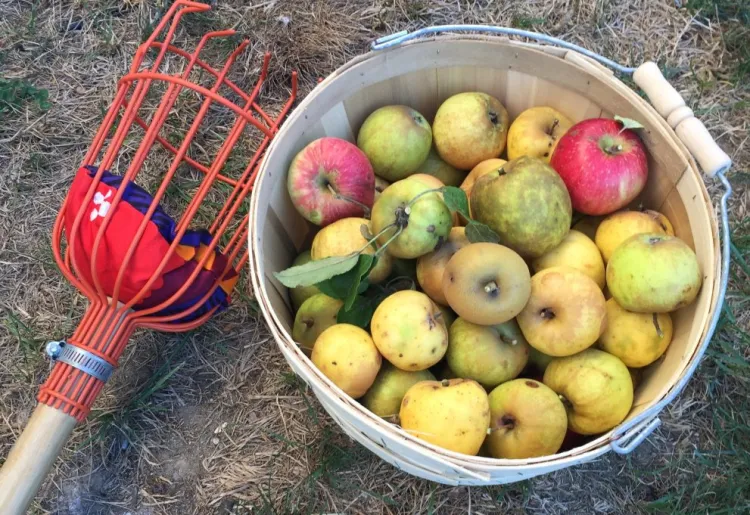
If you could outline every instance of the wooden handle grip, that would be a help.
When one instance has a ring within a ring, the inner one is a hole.
[[[654,108],[664,117],[675,131],[678,137],[691,153],[706,174],[712,177],[718,173],[728,170],[731,165],[731,159],[716,143],[702,122],[696,118],[681,96],[667,81],[655,63],[651,62],[646,62],[637,68],[633,75],[634,82],[645,92]]]
[[[76,419],[63,412],[43,404],[38,404],[26,427],[10,452],[0,472],[0,515],[20,515],[25,514],[50,469],[76,425]]]

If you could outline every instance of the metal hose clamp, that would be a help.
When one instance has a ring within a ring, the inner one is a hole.
[[[91,376],[104,382],[108,380],[114,371],[115,367],[105,360],[80,347],[74,345],[64,341],[50,341],[46,347],[46,353],[51,360],[65,363]]]
[[[661,423],[658,413],[678,396],[685,387],[702,359],[719,322],[728,284],[730,261],[730,247],[731,243],[727,202],[732,193],[732,187],[725,175],[726,170],[722,170],[715,175],[722,184],[725,190],[720,202],[722,247],[721,254],[721,274],[717,304],[705,336],[697,350],[696,355],[686,372],[662,400],[615,429],[610,439],[610,445],[613,451],[619,454],[629,454],[653,432]],[[512,28],[481,25],[444,25],[423,28],[413,32],[403,31],[377,39],[371,45],[372,51],[379,51],[398,46],[405,42],[425,36],[448,32],[475,32],[517,36],[572,50],[597,61],[625,75],[632,75],[637,68],[624,66],[603,56],[579,46],[544,34]]]

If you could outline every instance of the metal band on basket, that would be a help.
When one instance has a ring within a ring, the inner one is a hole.
[[[84,349],[64,341],[48,342],[47,349],[47,354],[52,360],[67,364],[103,382],[107,381],[113,372],[115,368],[112,364]]]

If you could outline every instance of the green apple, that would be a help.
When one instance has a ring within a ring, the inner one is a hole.
[[[658,233],[646,233],[632,236],[617,247],[607,265],[606,280],[611,295],[621,307],[629,311],[644,313],[664,313],[673,311],[693,302],[701,288],[702,274],[695,252],[685,243],[677,237]]]
[[[435,177],[448,186],[459,186],[467,176],[467,172],[459,170],[441,159],[439,155],[433,147],[430,151],[426,159],[421,166],[417,169],[416,173],[427,174]]]
[[[567,234],[571,225],[572,215],[571,200],[565,185],[557,172],[541,159],[524,156],[508,162],[498,170],[484,175],[478,178],[472,189],[470,203],[473,217],[478,221],[487,225],[499,235],[502,243],[527,258],[537,258],[559,245]]]
[[[435,381],[435,377],[429,370],[415,371],[402,371],[386,361],[381,368],[373,384],[362,399],[363,405],[368,409],[380,417],[389,418],[397,416],[404,396],[411,386],[421,381]]]
[[[322,293],[317,293],[303,302],[296,314],[292,330],[292,335],[295,342],[299,343],[303,350],[311,351],[314,347],[316,341],[320,334],[327,328],[336,324],[338,311],[344,303],[340,300],[332,298]]]
[[[432,131],[430,125],[422,115],[412,108],[402,105],[390,105],[379,108],[369,115],[360,128],[357,139],[357,145],[365,154],[373,166],[375,174],[389,181],[396,181],[405,178],[414,173],[426,159],[432,145]]]
[[[380,235],[377,242],[382,246],[387,244],[387,252],[396,258],[409,259],[416,258],[434,250],[436,246],[446,240],[452,226],[452,214],[437,192],[431,192],[431,188],[420,181],[405,179],[394,183],[384,190],[373,206],[371,218],[371,231],[373,235]]]
[[[529,346],[514,320],[492,326],[479,326],[459,317],[451,326],[449,332],[449,343],[446,360],[451,370],[459,377],[475,380],[486,387],[491,388],[518,376],[528,362]]]

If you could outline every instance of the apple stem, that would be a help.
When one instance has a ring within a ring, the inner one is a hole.
[[[347,196],[341,194],[336,191],[330,183],[328,183],[327,186],[329,190],[334,196],[335,200],[343,200],[354,204],[362,208],[364,213],[364,217],[369,219],[371,214],[370,207],[354,199]]]
[[[378,257],[384,253],[389,244],[401,234],[404,228],[402,227],[398,227],[397,232],[391,237],[376,251],[375,256]],[[396,225],[392,224],[389,228]]]
[[[446,387],[450,386],[450,381],[448,379],[444,379],[441,381],[441,385],[444,387]]]
[[[484,286],[484,291],[489,294],[491,294],[497,291],[498,287],[495,281],[491,281]]]
[[[444,188],[440,188],[430,189],[422,192],[415,196],[407,205],[405,209],[407,209],[411,206],[421,197],[428,194],[436,192],[442,192]],[[410,214],[407,211],[406,214]]]
[[[664,334],[658,322],[658,320],[657,313],[653,313],[652,317],[653,321],[657,334],[660,339],[664,338]]]
[[[547,319],[551,319],[555,318],[555,312],[548,308],[544,308],[539,313],[542,318]]]

